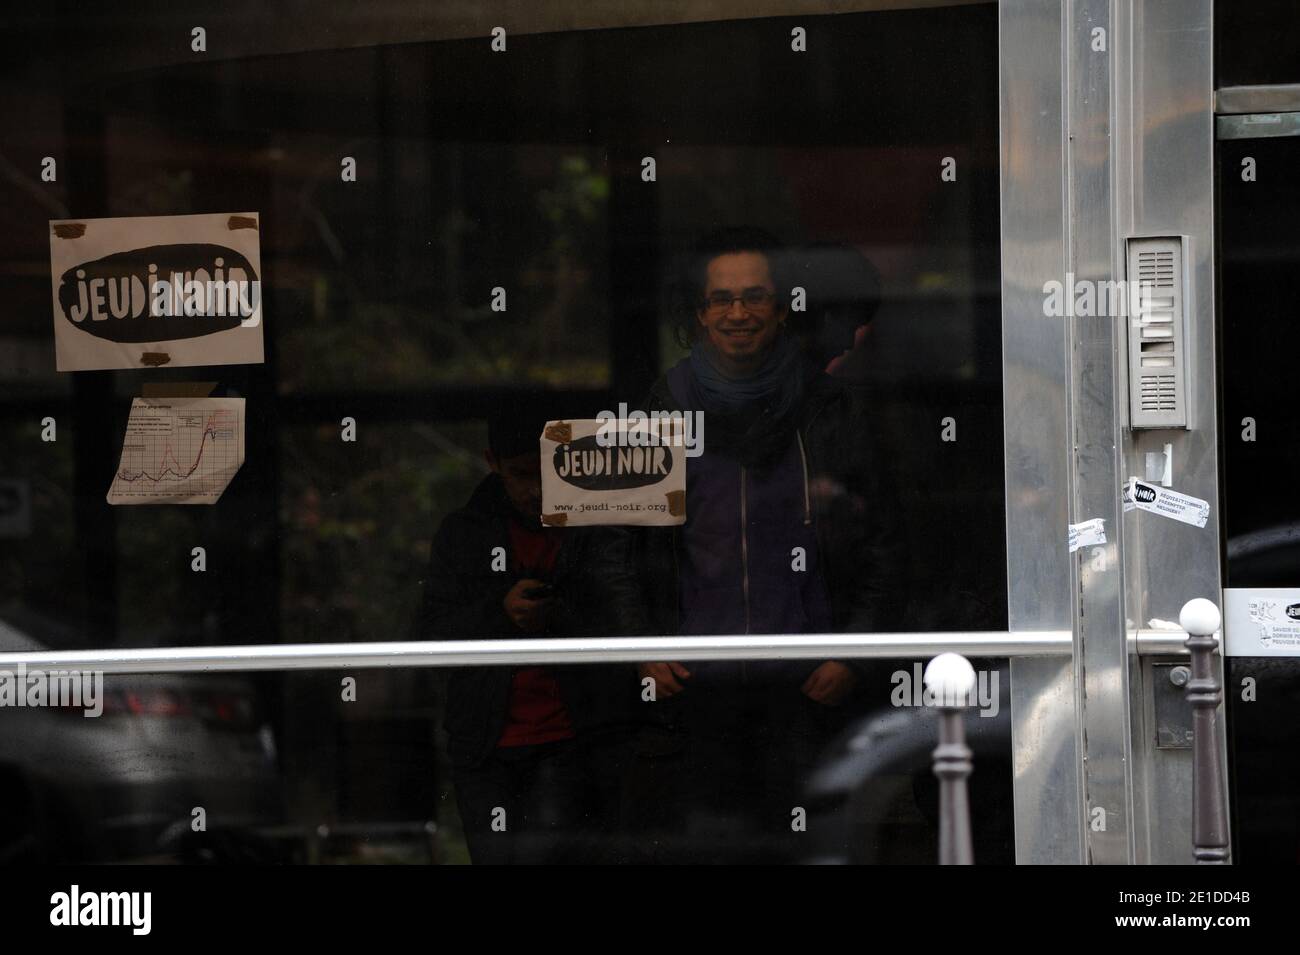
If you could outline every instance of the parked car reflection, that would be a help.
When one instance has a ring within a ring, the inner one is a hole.
[[[283,844],[258,833],[280,821],[282,801],[273,734],[260,714],[250,680],[226,675],[104,675],[101,716],[87,716],[81,707],[0,707],[0,864],[147,861],[272,863],[284,857]],[[40,640],[0,619],[0,652],[37,652],[48,649]],[[195,820],[202,809],[202,828]]]
[[[935,864],[938,859],[938,782],[933,773],[933,753],[938,741],[937,709],[930,706],[892,706],[869,713],[847,728],[826,752],[809,786],[809,851],[802,862],[825,864]],[[984,668],[998,674],[997,706],[984,715],[972,707],[964,711],[965,739],[972,752],[974,770],[968,782],[975,860],[977,864],[1013,864],[1014,850],[1010,681],[1009,668],[1004,661],[995,669],[984,663]],[[1044,708],[1041,720],[1072,718],[1070,709]],[[1063,772],[1070,769],[1073,754],[1060,751],[1051,758]],[[1064,726],[1043,730],[1045,739],[1069,739]]]

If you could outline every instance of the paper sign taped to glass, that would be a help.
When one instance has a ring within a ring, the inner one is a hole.
[[[49,222],[56,368],[60,371],[262,363],[264,359],[262,323],[259,226],[257,213],[61,220]]]
[[[245,400],[241,398],[134,398],[129,416],[119,465],[107,496],[109,505],[176,504],[215,504],[243,463],[245,454],[244,423]]]
[[[578,419],[548,422],[540,439],[542,482],[542,523],[552,526],[609,525],[679,525],[686,521],[685,499],[686,458],[681,419],[652,419],[639,421]]]
[[[1224,623],[1224,652],[1226,656],[1251,657],[1277,656],[1300,657],[1300,588],[1226,588],[1224,592],[1225,604]]]

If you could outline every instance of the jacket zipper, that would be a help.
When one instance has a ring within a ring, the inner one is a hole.
[[[812,521],[811,517],[810,496],[807,459],[802,436],[796,428],[797,443],[800,455],[803,475],[803,484],[805,512],[804,517],[804,526],[811,525]]]
[[[747,636],[750,628],[750,615],[747,546],[747,504],[745,467],[741,464],[740,473],[741,480],[742,586],[745,609],[745,632]],[[802,438],[803,431],[810,427],[823,408],[824,403],[817,403],[802,426],[795,429],[799,447],[804,474],[805,508],[805,523],[812,525],[812,519],[808,479],[807,458]],[[675,576],[680,582],[680,569],[677,558],[678,528],[674,527],[672,531],[673,537],[673,552]],[[747,679],[747,661],[742,661],[742,681]],[[823,570],[819,563],[818,574],[825,588],[825,576]],[[816,533],[816,537],[819,548],[821,546],[820,533]],[[678,628],[680,628],[680,608],[678,608]],[[663,406],[668,407],[670,403],[664,402]]]
[[[801,454],[804,450],[802,439],[803,431],[809,429],[824,405],[818,405],[804,423],[802,428],[796,428],[796,433],[800,440]],[[829,601],[830,591],[823,562],[819,560],[817,568],[819,581],[822,585],[823,591]],[[819,554],[825,552],[824,541],[822,537],[822,525],[814,525],[814,540],[818,548]],[[812,519],[810,502],[806,496],[806,522],[812,524]],[[805,494],[808,494],[807,481],[807,460],[805,456],[804,460],[805,474]]]
[[[750,633],[750,610],[748,566],[747,531],[747,506],[746,473],[745,467],[741,464],[740,471],[740,510],[741,534],[742,581],[745,615],[745,635]],[[742,682],[747,682],[747,661],[742,660]]]
[[[671,530],[672,536],[671,545],[673,564],[673,592],[676,596],[672,603],[674,608],[673,617],[673,634],[681,634],[682,618],[680,600],[680,587],[681,573],[678,549],[682,544],[678,526],[673,526]]]

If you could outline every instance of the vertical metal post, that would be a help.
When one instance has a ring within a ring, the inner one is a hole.
[[[1108,302],[1097,310],[1067,308],[1064,320],[1070,343],[1070,522],[1103,519],[1107,543],[1076,551],[1071,569],[1076,589],[1076,704],[1078,743],[1083,786],[1081,819],[1086,861],[1095,864],[1129,864],[1135,857],[1132,754],[1128,677],[1131,659],[1125,639],[1126,619],[1123,571],[1127,551],[1122,536],[1114,532],[1123,517],[1118,492],[1125,476],[1120,451],[1122,403],[1117,385],[1117,356],[1123,354],[1120,338],[1126,326]],[[1063,94],[1067,137],[1064,153],[1066,226],[1065,287],[1103,289],[1123,275],[1117,264],[1114,221],[1113,89],[1117,68],[1113,59],[1100,50],[1099,36],[1114,38],[1111,0],[1072,0],[1066,5]]]
[[[1066,272],[1065,146],[1068,142],[1062,72],[1066,26],[1066,5],[1045,0],[999,0],[999,30],[1001,294],[1003,350],[1004,446],[1006,493],[1008,630],[1072,630],[1079,616],[1072,558],[1060,537],[1071,519],[1069,388],[1070,352],[1064,322],[1043,316],[1043,283]],[[1022,864],[1079,863],[1085,859],[1081,774],[1082,736],[1078,729],[1074,661],[1019,658],[1011,660],[1011,702],[1016,860]]]
[[[1221,593],[1218,424],[1215,317],[1215,219],[1214,90],[1215,0],[1134,0],[1112,4],[1111,54],[1114,60],[1113,182],[1116,273],[1120,274],[1125,237],[1147,235],[1186,235],[1190,240],[1185,268],[1190,285],[1185,322],[1188,429],[1122,429],[1123,478],[1143,474],[1147,453],[1163,454],[1166,444],[1173,444],[1172,485],[1178,492],[1215,503],[1202,529],[1135,509],[1122,514],[1120,535],[1125,577],[1124,616],[1140,629],[1155,621],[1175,620],[1188,598]],[[1181,865],[1191,861],[1192,815],[1167,808],[1191,803],[1194,787],[1191,753],[1159,746],[1154,704],[1158,676],[1153,660],[1128,658],[1134,862]],[[1118,391],[1127,395],[1127,358],[1116,362]],[[1227,764],[1223,719],[1218,720],[1218,761]],[[1214,654],[1212,660],[1222,681],[1222,657]],[[1126,343],[1122,334],[1117,342],[1122,357]],[[1126,396],[1118,408],[1125,415]]]
[[[924,683],[939,701],[939,744],[934,751],[934,772],[940,781],[940,838],[939,865],[970,865],[974,864],[967,784],[972,768],[972,754],[965,742],[961,711],[970,701],[976,682],[974,669],[964,656],[946,652],[934,658],[924,672]]]
[[[1189,634],[1186,644],[1191,656],[1191,677],[1186,686],[1186,696],[1193,709],[1193,852],[1196,864],[1226,864],[1229,856],[1229,834],[1222,765],[1219,759],[1217,713],[1223,698],[1223,689],[1217,678],[1218,670],[1214,658],[1218,645],[1216,634],[1221,624],[1221,614],[1215,603],[1203,598],[1196,598],[1184,604],[1180,616],[1181,625]]]

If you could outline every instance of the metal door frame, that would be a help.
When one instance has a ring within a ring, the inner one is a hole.
[[[1153,702],[1163,659],[1136,653],[1124,633],[1176,626],[1181,605],[1195,596],[1221,603],[1214,353],[1212,0],[1002,0],[999,8],[1003,288],[1010,629],[1067,629],[1074,635],[1071,661],[1012,661],[1017,860],[1191,863],[1191,749],[1158,746]],[[1128,424],[1127,322],[1085,317],[1045,318],[1043,283],[1124,279],[1124,238],[1145,233],[1189,236],[1187,430],[1133,431]],[[1202,530],[1139,511],[1122,512],[1119,492],[1128,476],[1144,476],[1147,453],[1161,454],[1171,445],[1174,489],[1213,502],[1210,520]],[[1068,555],[1062,543],[1067,524],[1098,517],[1105,519],[1107,544]],[[1058,707],[1071,710],[1074,738],[1053,744],[1074,758],[1049,758],[1040,741],[1047,730],[1064,736],[1065,715],[1045,716]],[[1227,766],[1221,718],[1218,753]]]

